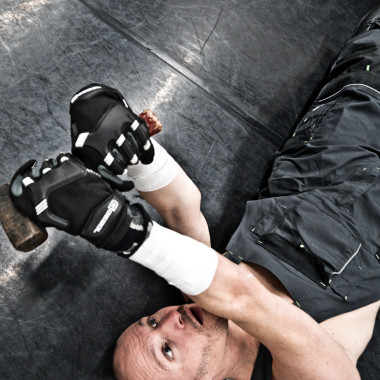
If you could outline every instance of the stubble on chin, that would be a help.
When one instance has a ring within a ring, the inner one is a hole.
[[[211,316],[211,321],[207,321],[209,322],[207,327],[203,325],[199,325],[189,316],[185,310],[185,305],[180,305],[177,310],[180,314],[185,323],[188,324],[198,332],[210,337],[216,333],[217,335],[224,334],[228,335],[228,321],[224,318],[211,314],[204,310],[204,314],[208,314],[208,320]]]

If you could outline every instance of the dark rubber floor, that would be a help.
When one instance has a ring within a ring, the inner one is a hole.
[[[203,193],[203,211],[209,223],[214,248],[222,251],[241,218],[246,200],[256,197],[274,152],[280,148],[323,78],[325,71],[362,16],[378,3],[373,0],[338,1],[274,0],[270,1],[180,0],[103,1],[99,0],[0,0],[0,124],[0,184],[9,180],[12,173],[29,158],[44,159],[70,149],[68,105],[72,94],[86,84],[97,81],[119,88],[137,113],[149,107],[159,116],[165,129],[156,139],[178,160]],[[147,270],[107,252],[94,249],[87,242],[53,230],[49,231],[49,240],[33,253],[23,254],[11,248],[4,232],[0,228],[0,379],[112,379],[111,362],[113,346],[118,335],[133,321],[165,305],[181,302],[179,293]],[[380,321],[379,317],[374,336],[359,363],[362,380],[380,379]]]

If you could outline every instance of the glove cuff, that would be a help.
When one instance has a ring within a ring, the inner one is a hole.
[[[128,230],[124,232],[120,239],[113,239],[113,243],[109,243],[105,248],[111,251],[118,252],[120,256],[124,257],[128,257],[134,253],[143,243],[148,237],[150,233],[152,225],[152,222],[150,217],[142,205],[138,204],[133,204],[128,207],[128,216],[130,221]],[[117,244],[113,244],[116,242],[117,240]]]

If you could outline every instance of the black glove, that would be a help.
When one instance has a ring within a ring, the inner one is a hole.
[[[135,164],[141,161],[144,165],[152,162],[154,154],[154,149],[149,137],[149,129],[144,120],[136,115],[131,109],[119,91],[102,84],[93,83],[79,90],[73,97],[70,104],[71,126],[72,152],[84,162],[87,167],[97,171],[115,187],[121,190],[130,190],[131,186],[125,184],[117,175],[122,174],[128,165]]]
[[[14,204],[24,213],[43,227],[55,227],[74,235],[80,235],[98,247],[114,251],[134,251],[142,244],[149,232],[150,218],[141,205],[130,205],[126,198],[102,179],[100,175],[85,167],[79,159],[69,154],[62,154],[55,159],[46,160],[38,169],[35,160],[30,160],[17,171],[11,181],[10,196]]]

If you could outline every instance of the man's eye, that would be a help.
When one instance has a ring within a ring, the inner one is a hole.
[[[165,343],[163,349],[164,355],[168,357],[169,359],[173,359],[174,357],[173,358],[173,353],[170,347]]]
[[[149,318],[148,319],[148,323],[151,327],[155,328],[157,326],[157,322],[156,322],[155,318],[151,317]]]

